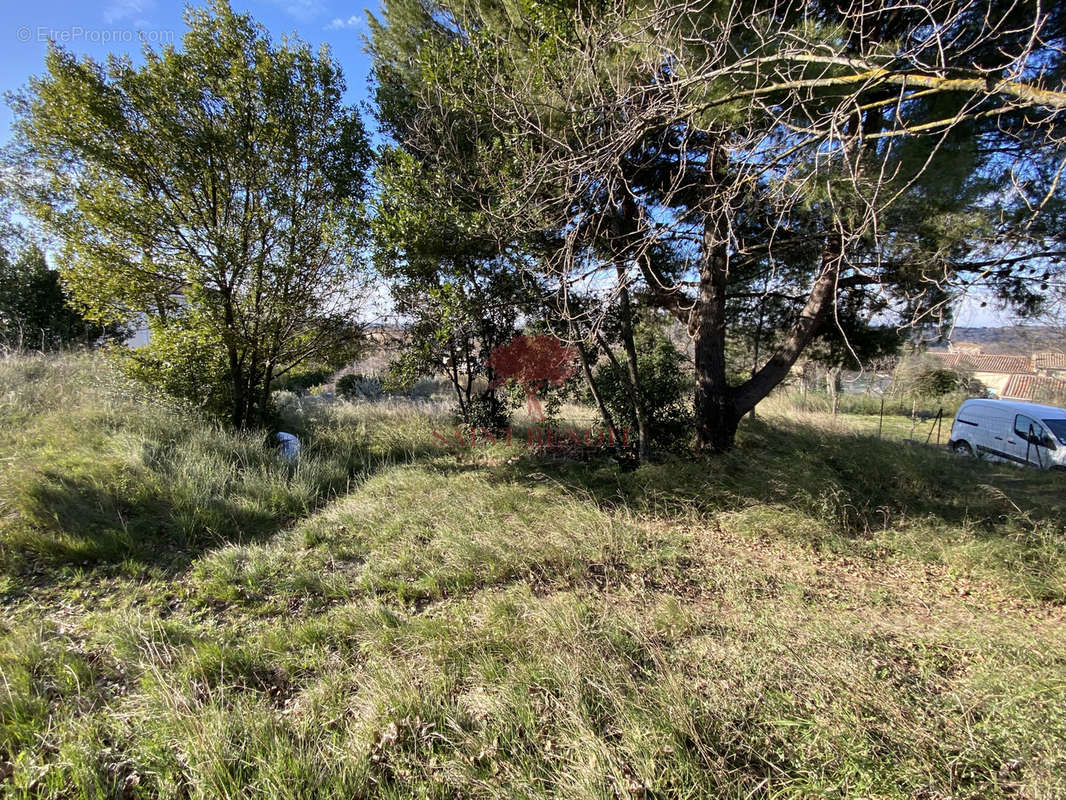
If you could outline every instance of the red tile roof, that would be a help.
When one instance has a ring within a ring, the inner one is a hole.
[[[1066,370],[1066,353],[1052,352],[1040,352],[1033,355],[1034,366],[1036,369],[1059,370]]]
[[[1011,377],[1001,395],[1005,399],[1032,401],[1037,400],[1055,400],[1066,397],[1066,381],[1044,376],[1018,374]]]
[[[1030,373],[1032,369],[1030,358],[1023,356],[997,355],[964,355],[959,365],[977,372],[1019,374]]]
[[[941,351],[927,351],[928,355],[936,358],[942,362],[945,368],[952,368],[957,367],[961,354],[957,353],[952,353]]]
[[[945,367],[967,370],[980,373],[1021,374],[1032,373],[1032,366],[1029,358],[1024,356],[998,355],[984,355],[957,353],[929,352],[929,354],[938,358],[944,362]]]

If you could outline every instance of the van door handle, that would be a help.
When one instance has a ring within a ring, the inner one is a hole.
[[[994,436],[995,440],[1002,441],[1003,439],[1003,438],[999,436]]]

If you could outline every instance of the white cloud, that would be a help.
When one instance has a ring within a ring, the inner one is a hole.
[[[322,15],[326,10],[322,0],[273,0],[273,2],[289,15],[301,22],[306,22]]]
[[[325,27],[329,30],[354,29],[362,28],[364,22],[363,18],[357,15],[353,15],[345,19],[339,18],[335,18]]]
[[[154,0],[114,0],[104,8],[102,15],[105,24],[112,24],[133,17],[141,15],[154,9],[155,5]]]

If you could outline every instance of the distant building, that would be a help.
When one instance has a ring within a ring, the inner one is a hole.
[[[1060,352],[1035,352],[1032,357],[1034,370],[1039,374],[1045,376],[1066,379],[1066,353]]]
[[[1062,403],[1066,398],[1066,382],[1057,378],[1030,374],[1032,375],[1012,375],[1000,397],[1004,399],[1055,404]]]
[[[942,362],[945,368],[972,373],[974,377],[986,386],[997,396],[1002,396],[1012,376],[1034,374],[1030,358],[1023,356],[997,355],[986,355],[978,353],[947,353],[930,351],[929,355],[936,357]]]
[[[1066,354],[1049,352],[1038,352],[1031,356],[986,354],[980,353],[980,346],[969,342],[961,342],[949,345],[949,352],[928,351],[928,355],[937,358],[945,368],[970,373],[990,390],[990,394],[1005,399],[1042,402],[1062,402],[1066,397]]]

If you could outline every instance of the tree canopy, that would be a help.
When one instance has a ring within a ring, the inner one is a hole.
[[[460,419],[467,425],[499,430],[507,420],[507,405],[498,395],[497,375],[490,361],[493,351],[515,338],[522,320],[539,302],[539,287],[514,267],[516,260],[528,256],[529,249],[516,242],[502,243],[494,238],[476,211],[465,210],[434,191],[437,179],[426,174],[426,166],[399,148],[391,147],[380,151],[375,176],[379,189],[372,202],[373,253],[376,270],[387,280],[395,314],[404,321],[404,334],[399,356],[392,365],[391,376],[394,383],[407,383],[426,373],[445,374],[454,389]]]
[[[595,328],[631,286],[685,323],[695,343],[695,423],[701,447],[730,448],[739,419],[785,377],[802,351],[832,329],[847,346],[848,320],[909,324],[947,316],[960,291],[980,287],[1027,311],[1039,307],[1041,274],[1060,266],[1063,205],[1063,10],[1029,2],[834,3],[641,1],[532,4],[510,0],[395,0],[371,26],[377,97],[386,129],[411,156],[430,166],[441,197],[476,210],[500,239],[537,233],[558,241],[551,258],[529,265],[560,294],[593,290],[603,301],[588,307],[588,328]],[[740,384],[729,381],[727,346],[736,328],[760,317],[766,344],[762,360]]]
[[[18,350],[26,348],[48,351],[71,345],[91,346],[103,341],[124,337],[128,331],[121,325],[102,325],[89,322],[68,303],[68,296],[62,285],[57,271],[49,268],[44,253],[37,245],[29,244],[12,256],[0,248],[0,347]]]
[[[131,354],[137,373],[227,415],[238,426],[258,423],[265,417],[271,379],[310,359],[342,358],[357,337],[351,311],[361,296],[359,255],[363,232],[364,180],[371,153],[359,115],[342,101],[345,80],[326,48],[314,54],[306,43],[290,38],[277,45],[248,15],[234,13],[225,0],[216,0],[210,6],[185,12],[189,28],[179,48],[145,49],[143,66],[112,56],[105,65],[50,45],[44,74],[13,99],[22,202],[61,243],[63,278],[76,304],[94,321],[145,319],[151,331],[150,345]]]

